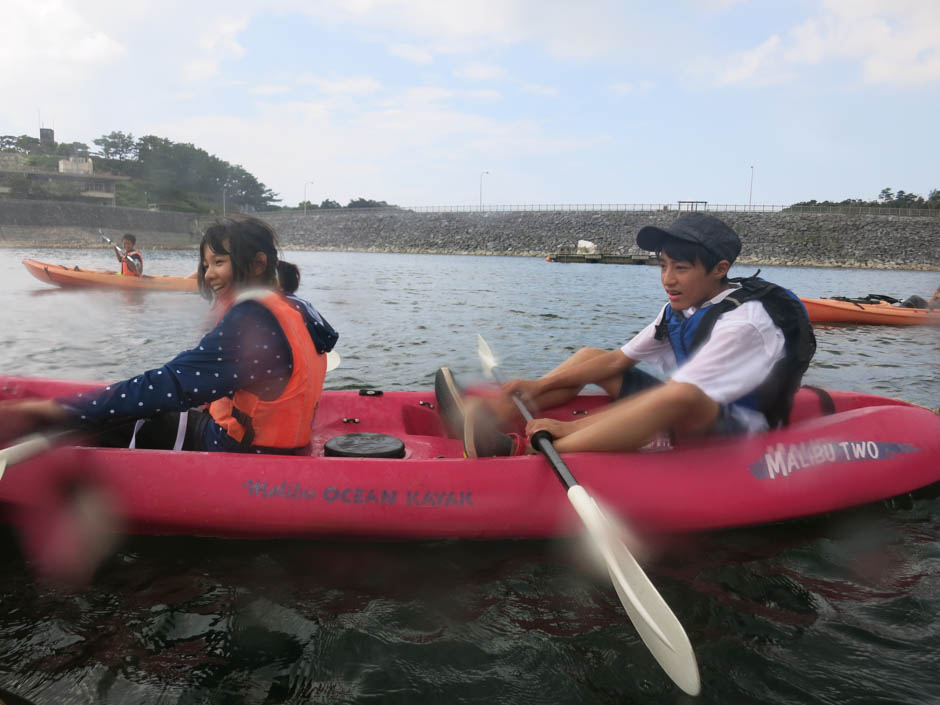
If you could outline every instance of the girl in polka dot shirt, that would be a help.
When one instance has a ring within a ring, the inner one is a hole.
[[[205,405],[247,393],[261,402],[260,406],[274,406],[290,384],[305,384],[301,397],[319,398],[326,366],[322,359],[333,347],[339,335],[309,303],[292,295],[300,282],[297,266],[278,260],[275,232],[267,223],[247,216],[222,219],[208,228],[200,246],[199,288],[203,295],[214,299],[214,310],[220,312],[216,325],[191,349],[183,351],[168,363],[125,380],[88,392],[54,400],[24,401],[3,405],[0,417],[15,418],[16,435],[52,426],[108,427],[94,442],[99,445],[243,452],[297,452],[297,448],[268,447],[250,441],[254,433],[233,433],[232,426],[241,431],[239,423],[222,421],[219,413],[206,411]],[[298,382],[294,356],[299,353],[316,370]],[[292,345],[282,324],[285,314],[289,320],[303,321]],[[265,303],[275,289],[282,295],[273,299],[286,301],[290,306],[273,309]],[[270,430],[262,439],[278,434]]]

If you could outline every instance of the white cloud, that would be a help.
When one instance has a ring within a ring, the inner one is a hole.
[[[187,61],[182,67],[182,76],[185,81],[195,83],[206,81],[210,79],[218,73],[218,59],[201,58]]]
[[[470,62],[454,70],[454,75],[460,78],[477,81],[492,80],[500,80],[506,77],[506,72],[500,67],[495,65],[478,62]]]
[[[325,101],[261,104],[256,114],[241,117],[223,114],[194,116],[154,126],[155,133],[176,141],[192,142],[225,160],[236,161],[280,194],[288,204],[300,202],[304,182],[313,179],[318,184],[307,196],[316,201],[329,197],[343,203],[357,196],[408,199],[402,205],[450,201],[446,194],[453,193],[452,184],[466,179],[467,164],[484,162],[492,167],[509,153],[519,158],[571,154],[595,144],[599,138],[556,136],[538,120],[497,118],[457,110],[436,100],[446,95],[418,88],[387,97],[381,105],[366,106],[352,114]],[[408,191],[404,183],[420,185],[421,193]],[[245,135],[265,135],[271,139],[245,139]]]
[[[484,101],[496,101],[501,99],[502,95],[499,91],[493,90],[487,90],[478,90],[470,91],[466,94],[473,99]]]
[[[524,92],[551,97],[555,97],[559,95],[559,91],[557,87],[531,83],[526,83],[521,87]]]
[[[291,87],[281,84],[267,84],[265,85],[258,85],[251,89],[252,95],[268,96],[286,93],[290,91]]]
[[[128,61],[128,46],[117,24],[104,21],[85,5],[75,5],[59,0],[5,0],[0,11],[0,96],[0,122],[7,133],[36,135],[37,117],[42,126],[54,128],[60,141],[82,140],[86,129],[94,129],[93,134],[101,134],[101,117],[95,117],[97,90],[109,90],[107,78],[112,75],[114,68]],[[119,9],[115,16],[123,17]]]
[[[421,47],[409,44],[393,44],[388,46],[388,52],[394,56],[405,59],[413,63],[421,65],[427,65],[432,63],[434,59],[433,55],[427,50]]]
[[[3,7],[3,39],[0,43],[0,66],[5,67],[0,73],[0,89],[30,81],[34,75],[53,76],[60,80],[85,80],[91,77],[96,69],[105,69],[109,63],[118,60],[127,50],[123,43],[111,36],[61,0],[48,0],[44,2],[28,2],[21,0],[13,0],[12,5]],[[14,66],[29,67],[29,72],[13,70]]]
[[[476,0],[472,3],[417,0],[205,0],[195,3],[178,0],[3,0],[0,63],[0,88],[17,101],[0,101],[0,122],[13,134],[34,130],[37,108],[62,138],[86,140],[114,129],[190,142],[244,166],[293,204],[301,198],[303,182],[313,177],[326,191],[311,198],[379,197],[413,203],[454,202],[448,194],[462,194],[468,168],[471,197],[481,168],[491,168],[507,189],[538,195],[546,186],[510,185],[510,162],[537,182],[553,157],[569,166],[583,159],[584,178],[555,178],[547,185],[551,193],[602,191],[623,176],[622,159],[612,163],[603,179],[593,178],[630,137],[612,125],[608,101],[588,105],[575,116],[568,110],[534,111],[547,97],[604,91],[625,103],[655,91],[658,100],[678,102],[718,81],[733,87],[798,79],[801,85],[779,91],[778,100],[817,106],[812,115],[834,147],[856,134],[874,149],[870,161],[884,171],[884,157],[905,153],[903,167],[927,183],[928,157],[896,134],[878,159],[878,142],[891,118],[875,116],[889,101],[873,99],[880,91],[858,92],[859,101],[869,101],[850,132],[840,129],[847,118],[819,85],[842,85],[848,70],[861,80],[906,89],[914,125],[927,124],[935,111],[940,0],[774,0],[772,26],[763,4],[741,0],[681,0],[675,3],[630,3],[619,0],[584,0],[575,8],[565,0]],[[695,84],[674,81],[677,68],[694,62],[701,71]],[[704,114],[701,123],[720,134],[725,125]],[[768,115],[767,131],[780,130],[779,116]],[[325,40],[329,47],[303,43],[305,34]],[[651,134],[668,122],[646,119]],[[748,137],[734,133],[728,152]],[[760,97],[737,91],[743,103]]]
[[[238,18],[216,18],[210,22],[210,28],[199,37],[196,44],[201,54],[183,62],[182,71],[183,79],[192,82],[204,82],[217,75],[221,62],[228,59],[236,59],[242,57],[245,51],[236,38],[238,34],[245,30],[249,22],[247,16]]]
[[[455,91],[435,86],[420,86],[407,89],[397,100],[411,105],[432,103],[447,100],[455,95]]]
[[[434,54],[472,53],[483,48],[512,46],[527,43],[542,47],[555,56],[577,60],[636,52],[642,46],[656,46],[651,36],[657,34],[647,13],[619,0],[581,0],[575,9],[567,0],[476,0],[472,2],[441,2],[437,0],[326,0],[313,4],[299,0],[281,0],[279,7],[290,7],[311,17],[314,21],[335,26],[350,25],[421,38]]]
[[[823,0],[819,12],[782,34],[774,34],[752,49],[727,56],[712,70],[718,84],[745,83],[770,83],[797,79],[801,72],[828,62],[847,61],[858,64],[862,81],[872,84],[914,85],[940,82],[940,3],[935,0]]]
[[[381,84],[376,80],[370,77],[348,77],[339,79],[313,79],[313,83],[324,93],[329,94],[366,95],[374,93],[381,89]]]
[[[866,0],[855,2],[848,0],[826,0],[819,38],[834,56],[855,59],[862,61],[864,79],[869,83],[898,83],[914,84],[940,81],[940,3],[933,0]],[[804,49],[805,43],[796,45],[797,50]]]
[[[609,90],[616,95],[620,96],[633,95],[645,95],[651,92],[654,86],[653,82],[646,80],[636,82],[620,82],[609,85]]]
[[[696,0],[697,4],[703,6],[707,9],[714,12],[722,12],[736,5],[745,4],[750,0]]]
[[[782,75],[779,70],[781,64],[782,54],[781,41],[778,35],[773,35],[759,46],[747,51],[738,52],[728,57],[716,78],[716,82],[720,85],[748,82],[766,83],[781,80]]]

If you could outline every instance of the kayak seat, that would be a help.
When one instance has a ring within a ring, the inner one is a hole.
[[[911,295],[899,305],[903,308],[920,309],[927,308],[928,302],[923,298],[917,295]]]
[[[405,433],[410,436],[431,436],[446,437],[447,433],[433,402],[429,401],[423,401],[416,405],[410,405],[402,407],[402,421]]]
[[[380,433],[352,433],[334,437],[324,444],[324,455],[335,457],[380,458],[403,458],[405,454],[405,445],[398,437]]]

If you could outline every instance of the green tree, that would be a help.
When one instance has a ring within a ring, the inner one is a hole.
[[[26,135],[17,136],[15,143],[15,151],[28,155],[33,154],[38,154],[42,152],[40,140],[37,138]]]
[[[57,155],[65,157],[85,157],[89,156],[89,148],[86,144],[79,142],[72,142],[70,143],[59,143],[57,146],[55,151]]]
[[[337,209],[343,207],[339,203],[331,199],[327,198],[320,203],[320,208],[325,209]]]
[[[914,208],[923,207],[924,199],[916,194],[903,192],[905,191],[900,190],[896,193],[893,205],[903,208]]]
[[[385,201],[377,201],[370,199],[366,199],[359,197],[361,198],[351,199],[346,208],[366,208],[389,207],[389,204]]]
[[[219,209],[223,198],[232,209],[252,212],[277,208],[278,196],[240,165],[233,165],[189,143],[175,143],[168,139],[150,135],[135,139],[131,133],[113,131],[94,140],[97,151],[94,156],[94,170],[130,177],[131,181],[117,189],[116,200],[120,206],[141,207],[149,203],[158,203],[165,208],[191,212],[211,212]],[[0,150],[26,154],[28,166],[56,171],[60,158],[89,155],[89,147],[81,142],[41,144],[39,139],[24,135],[19,136],[3,135],[0,139]],[[71,200],[77,197],[62,185],[49,185],[27,184],[27,197]]]
[[[108,134],[93,140],[93,143],[99,147],[99,155],[107,159],[127,160],[136,158],[137,143],[135,141],[132,134],[119,131],[113,131]]]
[[[885,202],[893,201],[894,197],[893,190],[889,187],[882,189],[878,197],[878,200]]]

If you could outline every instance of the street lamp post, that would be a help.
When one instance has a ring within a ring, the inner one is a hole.
[[[483,212],[483,176],[489,174],[489,171],[483,171],[480,175],[480,186],[479,191],[480,207],[480,211]]]
[[[307,202],[308,204],[307,195],[307,185],[315,183],[312,181],[306,181],[304,185],[304,215],[308,214],[307,213]]]
[[[751,209],[753,188],[754,168],[753,164],[750,168],[751,174],[750,178],[749,197],[749,212]]]

